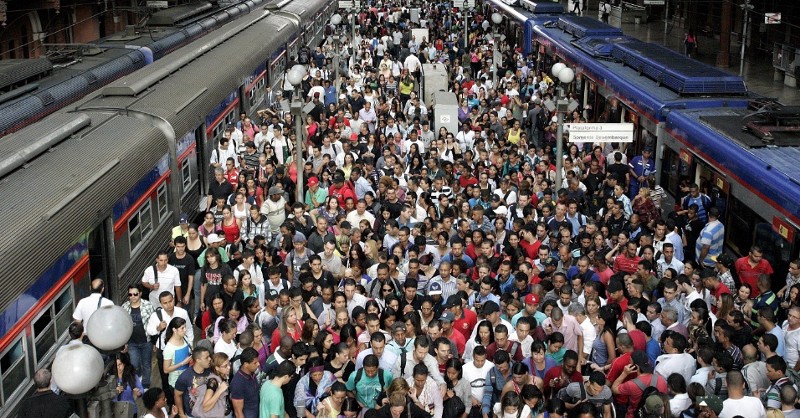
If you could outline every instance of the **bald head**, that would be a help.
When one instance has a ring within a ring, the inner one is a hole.
[[[759,353],[756,347],[751,344],[747,344],[742,348],[743,360],[744,363],[747,364],[753,363],[759,359]]]
[[[102,293],[104,289],[104,280],[98,278],[91,281],[91,292],[94,293]]]

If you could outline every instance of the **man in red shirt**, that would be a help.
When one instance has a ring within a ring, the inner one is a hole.
[[[499,350],[506,351],[515,362],[520,362],[523,358],[523,356],[520,343],[509,339],[509,330],[504,324],[500,324],[495,329],[494,336],[495,334],[495,341],[488,346],[486,350],[487,354],[487,358],[494,358],[495,353]]]
[[[557,394],[559,390],[574,382],[582,382],[583,378],[581,374],[577,369],[578,359],[578,353],[572,350],[567,350],[564,355],[562,366],[555,366],[549,369],[545,375],[543,381],[544,393],[545,397],[550,398],[552,394]]]
[[[659,393],[667,394],[668,386],[666,380],[662,377],[653,373],[653,368],[650,363],[646,353],[642,351],[635,351],[631,357],[633,364],[626,365],[621,374],[612,384],[612,393],[628,396],[627,409],[625,418],[633,418],[635,411],[639,404],[645,389],[650,386],[656,387]],[[628,379],[631,375],[636,375],[632,379]]]
[[[477,314],[471,310],[467,309],[463,309],[463,299],[458,294],[449,296],[444,305],[443,306],[445,310],[449,310],[454,316],[455,320],[454,319],[452,328],[461,334],[465,340],[470,337],[477,323]]]
[[[453,324],[455,320],[454,313],[446,311],[442,313],[440,319],[442,327],[442,335],[455,343],[459,356],[463,355],[465,349],[466,339],[459,331],[454,330]]]
[[[626,244],[624,252],[614,256],[621,249],[619,245],[615,246],[615,248],[606,255],[606,260],[613,263],[612,269],[616,272],[622,272],[630,274],[634,274],[638,268],[638,264],[641,258],[637,256],[637,243],[630,241]]]
[[[336,197],[338,201],[341,208],[344,208],[346,199],[349,197],[356,201],[358,200],[356,196],[355,192],[348,182],[345,182],[344,176],[340,173],[336,173],[333,178],[333,184],[329,187],[329,191],[328,195]]]
[[[745,283],[751,285],[751,298],[759,297],[760,291],[757,285],[758,277],[763,274],[770,276],[774,273],[773,269],[767,260],[764,260],[762,250],[757,246],[753,246],[750,250],[748,256],[742,257],[735,262],[735,268],[740,279],[741,283]]]
[[[612,383],[620,376],[627,365],[632,364],[631,360],[631,356],[634,350],[632,340],[629,335],[625,333],[622,333],[617,335],[615,342],[620,355],[609,364],[604,367],[604,371],[608,369],[607,377],[607,381]],[[619,394],[614,394],[614,403],[617,405],[625,405],[628,401],[627,396]],[[633,376],[629,376],[631,379]]]
[[[716,301],[720,300],[722,294],[726,293],[731,294],[731,292],[726,285],[720,282],[719,278],[715,275],[712,275],[703,279],[704,287],[713,293],[713,300],[708,302],[711,304],[711,311],[716,315],[717,307]],[[758,286],[754,287],[752,292],[755,293]]]

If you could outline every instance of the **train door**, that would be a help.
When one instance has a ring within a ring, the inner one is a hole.
[[[112,256],[114,249],[114,226],[112,217],[107,217],[104,222],[98,225],[92,230],[88,234],[89,274],[76,283],[76,288],[80,290],[89,289],[90,281],[96,278],[100,278],[106,281],[106,296],[112,298],[116,295],[109,295],[109,291],[115,287],[108,285],[109,280],[116,277],[116,258]]]
[[[685,150],[681,149],[678,153],[666,146],[663,151],[661,175],[659,183],[665,190],[668,193],[675,197],[677,203],[684,193],[680,190],[681,183],[688,179],[692,179],[694,170],[692,165],[693,155]]]
[[[773,281],[774,290],[778,290],[784,283],[781,279],[785,277],[788,272],[789,263],[798,259],[798,254],[800,251],[800,230],[796,225],[778,217],[774,217],[771,224],[766,222],[762,222],[756,225],[754,243],[761,248],[765,259],[769,261],[774,270]]]

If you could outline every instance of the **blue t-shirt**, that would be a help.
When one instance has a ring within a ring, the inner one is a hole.
[[[260,393],[258,380],[255,375],[249,375],[240,369],[234,376],[230,385],[230,396],[231,400],[244,400],[243,412],[245,418],[259,418],[259,403]]]

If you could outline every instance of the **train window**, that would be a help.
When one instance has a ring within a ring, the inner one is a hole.
[[[35,361],[38,366],[46,356],[49,350],[55,346],[56,339],[55,328],[55,324],[52,322],[51,309],[46,309],[37,320],[34,321],[33,326],[33,330],[35,350]]]
[[[159,215],[158,218],[159,221],[163,220],[167,215],[169,211],[168,205],[167,186],[166,182],[161,184],[158,188],[157,193],[157,210]]]
[[[747,254],[751,245],[753,244],[753,227],[760,222],[763,222],[760,217],[745,204],[734,196],[730,196],[729,202],[730,206],[728,213],[729,215],[725,227],[727,237],[726,242],[736,254]]]
[[[29,375],[25,358],[24,342],[21,336],[17,341],[10,346],[0,357],[0,376],[2,376],[2,401],[0,405],[5,404],[14,395],[15,391],[21,390],[25,390],[25,382],[29,379]]]
[[[136,251],[141,243],[152,231],[151,203],[148,199],[136,213],[132,215],[128,222],[128,228],[130,244],[130,252],[132,253]]]
[[[183,191],[186,192],[191,188],[192,180],[192,174],[191,165],[188,159],[183,161],[181,168],[182,186]]]

